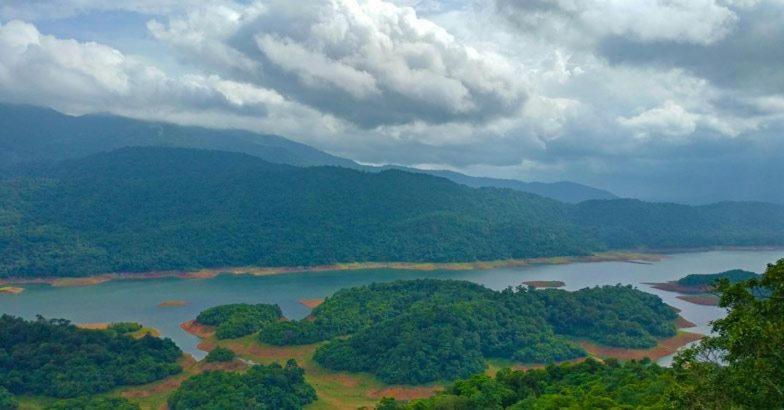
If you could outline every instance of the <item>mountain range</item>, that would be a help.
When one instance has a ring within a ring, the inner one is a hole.
[[[33,164],[50,163],[58,160],[84,157],[88,155],[131,146],[160,146],[207,149],[249,154],[270,162],[300,166],[330,165],[376,172],[391,168],[440,176],[461,184],[474,187],[498,187],[533,193],[565,202],[573,203],[593,199],[611,199],[617,197],[607,191],[572,182],[544,183],[468,176],[457,172],[436,170],[422,170],[405,167],[376,167],[361,165],[351,160],[332,155],[303,144],[277,136],[230,129],[213,129],[176,125],[168,123],[142,121],[106,114],[77,116],[70,116],[50,109],[38,107],[0,104],[0,172],[7,172]]]
[[[0,179],[0,276],[76,276],[107,272],[136,272],[234,266],[295,266],[358,262],[458,262],[582,255],[609,249],[661,249],[718,246],[784,245],[784,206],[759,203],[723,203],[697,207],[622,199],[585,201],[572,205],[528,193],[498,188],[471,188],[440,177],[397,170],[373,172],[334,166],[301,167],[271,163],[255,156],[235,152],[167,147],[132,147],[44,165]]]

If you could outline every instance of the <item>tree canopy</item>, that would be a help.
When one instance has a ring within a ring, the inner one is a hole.
[[[296,410],[316,400],[315,390],[304,379],[304,372],[294,360],[289,360],[284,367],[277,364],[267,366],[257,365],[251,367],[244,373],[222,372],[218,371],[208,372],[189,378],[168,398],[168,405],[171,410],[225,409]]]
[[[283,317],[279,306],[275,305],[261,304],[249,305],[251,304],[230,304],[209,308],[203,311],[197,316],[196,321],[201,324],[213,326],[216,326],[215,334],[217,338],[222,339],[236,338],[248,335],[256,332],[264,325],[278,321]]]
[[[754,278],[758,278],[760,275],[756,273],[739,269],[734,269],[718,273],[710,274],[690,274],[677,280],[677,284],[684,286],[694,287],[709,286],[715,285],[720,279],[725,279],[731,283],[735,283],[748,280]]]
[[[784,340],[784,259],[770,265],[763,275],[735,283],[726,278],[720,280],[717,290],[721,293],[721,306],[728,309],[728,316],[713,323],[713,335],[705,338],[696,346],[677,354],[672,368],[660,367],[649,360],[620,362],[610,358],[602,362],[589,358],[582,363],[550,365],[543,369],[519,370],[502,369],[493,377],[481,374],[457,380],[443,392],[430,398],[403,402],[386,397],[377,406],[378,410],[548,409],[575,408],[726,409],[784,409],[784,362],[781,351]]]
[[[728,203],[698,207],[625,200],[587,201],[573,206],[523,192],[494,188],[472,188],[441,178],[395,170],[371,173],[336,167],[298,167],[270,163],[246,154],[177,148],[139,147],[122,149],[47,166],[14,177],[0,178],[0,276],[75,276],[111,272],[136,272],[234,266],[307,266],[351,262],[456,262],[580,255],[610,249],[784,244],[784,206],[752,203]]]
[[[643,408],[669,408],[670,402],[666,393],[673,385],[672,373],[647,360],[620,363],[609,359],[605,365],[590,358],[579,364],[550,365],[545,368],[523,371],[501,370],[493,377],[481,374],[455,382],[443,393],[427,399],[417,400],[406,403],[384,398],[376,408],[380,410],[432,410],[443,409],[460,410],[483,409],[555,409],[574,408],[578,409]]]
[[[101,393],[119,386],[145,384],[181,372],[176,362],[183,352],[170,340],[147,336],[137,339],[110,331],[79,329],[65,320],[46,320],[42,318],[33,321],[29,321],[3,314],[0,318],[0,385],[15,394],[30,394],[66,398]]]
[[[261,341],[273,344],[303,344],[331,340],[316,351],[313,359],[329,369],[372,372],[385,382],[415,384],[467,376],[484,370],[487,358],[503,358],[525,363],[547,363],[585,356],[584,350],[563,337],[586,338],[606,345],[626,347],[653,347],[659,338],[674,336],[677,314],[657,297],[626,286],[609,286],[570,292],[552,289],[539,291],[523,287],[497,292],[471,282],[431,280],[426,279],[375,284],[338,291],[314,310],[309,318],[295,322],[278,322],[262,327],[259,336]]]
[[[233,360],[236,356],[235,352],[227,348],[222,347],[218,346],[209,352],[205,358],[206,362],[229,362]]]
[[[18,408],[18,403],[14,396],[6,389],[0,385],[0,410],[14,410]]]
[[[784,345],[784,259],[770,265],[762,276],[733,284],[727,279],[721,279],[717,288],[721,294],[720,306],[729,309],[726,317],[713,322],[714,335],[705,339],[696,347],[688,350],[676,359],[675,365],[679,378],[678,402],[685,407],[700,408],[763,408],[776,409],[784,406],[784,355],[781,350]]]

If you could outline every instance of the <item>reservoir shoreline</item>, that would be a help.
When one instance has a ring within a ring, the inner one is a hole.
[[[338,271],[351,271],[371,269],[382,269],[424,271],[434,271],[438,270],[455,271],[487,270],[501,268],[510,268],[541,265],[560,265],[596,262],[623,262],[643,264],[660,261],[664,256],[676,254],[715,251],[769,251],[784,250],[784,247],[771,246],[738,247],[721,246],[713,247],[627,250],[600,252],[589,255],[498,260],[494,261],[452,262],[441,263],[435,262],[358,262],[340,263],[328,265],[268,267],[253,266],[209,268],[199,269],[138,272],[120,272],[71,277],[56,276],[46,277],[16,277],[0,278],[0,286],[35,284],[50,285],[54,287],[73,287],[90,286],[117,280],[138,280],[171,278],[186,279],[211,279],[221,275],[270,276],[274,275]]]
[[[211,268],[188,270],[179,270],[136,272],[120,272],[74,277],[53,276],[49,277],[10,277],[0,279],[0,286],[34,284],[50,285],[54,287],[71,287],[90,286],[117,280],[139,280],[173,278],[184,279],[211,279],[221,275],[271,276],[275,275],[337,271],[351,271],[373,269],[412,270],[413,271],[434,271],[438,270],[457,271],[483,270],[541,265],[561,265],[577,263],[604,262],[625,262],[634,263],[659,261],[666,253],[650,251],[620,251],[602,252],[589,255],[499,260],[493,261],[453,262],[440,263],[434,262],[355,262],[326,265],[279,267],[256,267],[252,266]],[[759,248],[744,248],[741,250],[756,250]]]

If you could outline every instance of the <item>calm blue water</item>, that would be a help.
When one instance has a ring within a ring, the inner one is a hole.
[[[75,323],[134,321],[159,329],[163,336],[170,337],[185,351],[200,359],[204,353],[196,349],[198,340],[179,328],[180,323],[194,318],[203,308],[228,303],[274,303],[280,305],[286,317],[297,319],[306,316],[309,310],[298,302],[302,299],[327,297],[338,289],[376,282],[421,278],[456,279],[469,280],[497,290],[532,280],[562,280],[568,290],[607,284],[632,284],[643,290],[659,295],[667,303],[682,310],[682,316],[698,325],[694,330],[706,334],[710,329],[709,322],[723,316],[723,310],[715,307],[695,305],[676,298],[676,294],[653,289],[642,282],[662,282],[676,279],[690,273],[712,273],[737,268],[762,272],[767,264],[784,257],[784,250],[763,251],[715,251],[667,255],[660,261],[649,265],[619,262],[578,263],[566,265],[550,265],[465,271],[404,271],[388,269],[289,274],[263,277],[223,275],[213,279],[194,280],[174,279],[115,281],[89,287],[55,288],[45,285],[27,286],[24,293],[17,295],[0,295],[0,312],[30,318],[38,314],[48,318],[66,318]],[[167,300],[185,300],[191,303],[183,307],[160,308],[158,304]]]

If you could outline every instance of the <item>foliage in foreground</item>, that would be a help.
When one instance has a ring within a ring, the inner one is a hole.
[[[458,281],[416,280],[377,284],[341,290],[314,310],[310,320],[272,323],[261,329],[260,341],[273,344],[298,344],[332,340],[317,350],[314,359],[324,367],[334,370],[371,372],[387,383],[417,384],[469,376],[486,368],[486,358],[501,358],[527,363],[549,363],[585,356],[585,351],[562,336],[583,337],[603,344],[625,347],[652,347],[659,338],[674,335],[676,314],[657,297],[626,286],[609,286],[572,292],[558,290],[508,289],[498,293],[473,283]]]
[[[96,394],[119,386],[145,384],[180,372],[181,368],[176,363],[183,352],[170,340],[146,336],[137,340],[111,331],[79,329],[65,320],[46,320],[40,317],[33,322],[3,314],[0,318],[0,385],[15,394],[43,395],[62,398]]]
[[[0,410],[14,410],[18,407],[18,403],[14,396],[9,392],[4,387],[0,386]]]
[[[304,379],[304,370],[299,367],[295,361],[289,360],[284,367],[274,364],[267,366],[259,365],[253,366],[244,373],[222,372],[208,372],[192,377],[184,382],[167,400],[170,410],[225,409],[257,409],[296,410],[316,400],[315,390]]]
[[[733,284],[726,277],[717,288],[722,294],[720,305],[729,309],[728,316],[713,323],[714,336],[703,339],[699,345],[677,355],[673,368],[663,368],[647,360],[621,363],[611,359],[602,363],[590,358],[579,364],[550,365],[544,369],[523,371],[501,370],[493,377],[478,375],[454,382],[445,392],[426,399],[402,402],[387,398],[378,403],[377,410],[384,410],[559,409],[605,408],[698,409],[784,409],[784,357],[781,352],[784,341],[784,258],[771,265],[761,277]]]
[[[201,324],[217,327],[216,328],[215,334],[218,339],[225,339],[241,337],[254,333],[267,324],[278,321],[282,316],[281,310],[278,305],[258,304],[253,305],[247,304],[228,304],[214,307],[204,310],[197,316],[196,321]]]
[[[720,306],[730,310],[725,318],[715,321],[713,325],[714,336],[706,338],[696,347],[688,350],[675,359],[675,368],[678,373],[680,387],[677,398],[682,406],[696,408],[754,408],[779,409],[784,407],[784,354],[781,349],[784,344],[784,259],[770,265],[761,277],[734,284],[725,279],[720,282],[717,289],[721,293]]]
[[[509,409],[614,408],[662,408],[668,406],[668,399],[665,393],[674,383],[671,372],[649,361],[630,361],[622,364],[614,360],[609,360],[604,364],[588,358],[584,363],[552,365],[542,369],[524,371],[500,370],[495,377],[477,375],[456,382],[443,393],[430,398],[404,403],[389,399],[383,400],[377,408],[382,410],[489,409]]]

